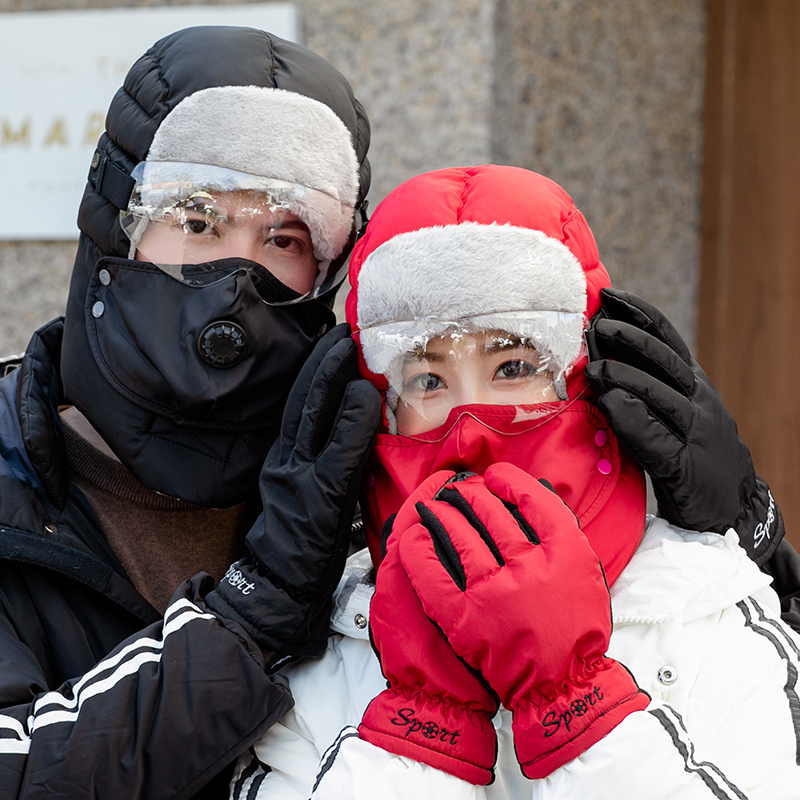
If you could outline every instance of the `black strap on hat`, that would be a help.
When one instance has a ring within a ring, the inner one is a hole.
[[[107,153],[97,148],[93,156],[88,177],[89,182],[101,196],[108,200],[121,210],[127,208],[129,199],[135,183],[134,179],[125,171],[112,162]]]

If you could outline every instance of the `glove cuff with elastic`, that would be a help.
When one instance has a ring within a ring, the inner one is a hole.
[[[771,557],[784,535],[784,525],[782,515],[765,480],[756,474],[754,489],[742,504],[739,516],[732,524],[739,537],[740,544],[747,552],[749,557],[760,567]]]
[[[217,587],[206,596],[206,603],[209,609],[221,617],[235,621],[245,630],[262,650],[281,656],[302,657],[317,655],[324,650],[329,633],[330,603],[317,615],[312,615],[309,606],[290,596],[285,589],[277,585],[261,573],[255,560],[247,557],[231,565]]]
[[[489,713],[449,705],[418,693],[405,695],[390,687],[374,698],[366,710],[358,730],[361,738],[389,752],[404,756],[446,772],[475,785],[487,785],[493,781],[497,749],[496,733]]]
[[[513,709],[513,729],[516,753],[523,773],[528,779],[541,779],[583,753],[605,736],[632,712],[645,709],[649,702],[649,696],[640,690],[632,676],[620,663],[608,658],[602,658],[595,669],[584,678],[567,684],[555,699],[535,698],[523,703],[517,703]]]

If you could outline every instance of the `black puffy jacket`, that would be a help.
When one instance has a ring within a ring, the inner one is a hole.
[[[67,482],[63,434],[58,416],[59,378],[57,370],[62,324],[60,319],[44,327],[33,339],[20,367],[0,380],[0,724],[0,797],[141,798],[227,797],[224,771],[217,785],[207,784],[292,706],[285,684],[265,674],[261,653],[235,624],[223,622],[205,609],[202,596],[211,588],[211,579],[200,575],[179,588],[163,620],[127,580],[83,495]]]

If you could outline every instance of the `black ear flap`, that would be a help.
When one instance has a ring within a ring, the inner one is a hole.
[[[395,513],[390,516],[384,523],[381,530],[381,536],[380,540],[381,548],[381,555],[384,559],[387,551],[388,541],[392,531],[393,524],[397,514]]]

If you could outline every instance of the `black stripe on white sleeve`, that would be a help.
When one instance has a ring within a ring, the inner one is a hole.
[[[261,761],[256,754],[255,748],[251,747],[249,751],[251,761],[241,774],[234,784],[231,795],[232,800],[255,800],[262,783],[271,770],[269,766]]]
[[[767,618],[762,608],[751,596],[737,603],[745,619],[746,626],[770,642],[786,665],[787,679],[784,685],[784,693],[787,699],[795,734],[796,747],[795,764],[800,765],[800,698],[798,694],[798,670],[797,663],[800,656],[800,650],[789,632],[775,620]]]
[[[727,779],[720,769],[715,765],[705,761],[696,762],[694,752],[694,746],[687,732],[680,714],[669,706],[663,706],[648,712],[657,719],[670,736],[675,747],[684,761],[684,769],[688,772],[697,774],[707,786],[715,798],[719,800],[747,800],[746,795]]]
[[[336,739],[333,743],[323,755],[321,760],[321,764],[312,792],[316,791],[322,779],[332,766],[343,742],[347,739],[352,738],[358,738],[358,731],[352,726],[346,726],[338,735]]]

